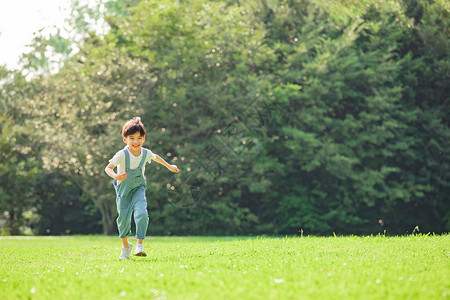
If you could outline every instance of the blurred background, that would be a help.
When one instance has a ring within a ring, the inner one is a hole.
[[[150,218],[149,235],[285,235],[376,234],[441,233],[450,231],[449,26],[449,5],[448,1],[402,0],[317,0],[176,1],[148,0],[45,1],[37,8],[24,0],[19,8],[1,2],[0,69],[0,231],[2,235],[117,234],[115,195],[110,178],[103,171],[109,159],[124,146],[120,130],[127,119],[140,115],[148,132],[144,146],[179,167],[182,172],[175,174],[154,162],[147,166],[147,194]],[[29,35],[29,40],[13,41],[12,37]]]

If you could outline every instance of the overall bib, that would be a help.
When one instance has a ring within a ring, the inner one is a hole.
[[[113,180],[113,184],[116,191],[116,201],[118,214],[117,223],[120,238],[125,238],[131,234],[131,218],[133,211],[136,228],[136,239],[144,239],[148,227],[149,219],[147,209],[147,202],[145,194],[145,190],[147,186],[145,177],[142,171],[142,168],[146,160],[147,152],[143,149],[143,156],[138,167],[135,169],[130,169],[130,156],[128,149],[124,149],[125,157],[125,171],[127,174],[127,178],[118,185],[116,180]]]

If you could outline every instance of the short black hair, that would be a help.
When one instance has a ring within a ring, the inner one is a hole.
[[[146,132],[145,133],[145,128],[142,122],[140,117],[136,117],[126,122],[123,127],[122,131],[122,135],[125,137],[135,134],[137,132],[139,132],[141,136],[145,136]]]

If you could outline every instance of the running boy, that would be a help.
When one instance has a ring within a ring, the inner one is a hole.
[[[127,145],[125,148],[117,152],[105,169],[105,172],[114,179],[113,184],[116,191],[116,202],[118,214],[117,223],[120,238],[122,239],[122,249],[120,259],[129,259],[133,245],[128,242],[128,237],[131,233],[131,216],[134,211],[134,219],[136,226],[136,232],[137,244],[133,255],[138,256],[146,256],[142,243],[146,233],[149,221],[147,209],[147,201],[145,195],[145,191],[147,186],[145,175],[145,163],[151,163],[151,159],[164,166],[172,172],[180,172],[176,165],[170,165],[163,159],[148,149],[142,147],[145,140],[145,129],[139,117],[135,117],[124,124],[122,131],[123,140]],[[117,174],[113,171],[117,165]]]

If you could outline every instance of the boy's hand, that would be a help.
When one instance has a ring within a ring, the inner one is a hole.
[[[175,165],[169,165],[169,168],[168,169],[173,172],[178,173],[179,171],[178,167]]]
[[[113,178],[120,181],[124,181],[127,177],[127,173],[125,172],[121,172],[119,173]]]

